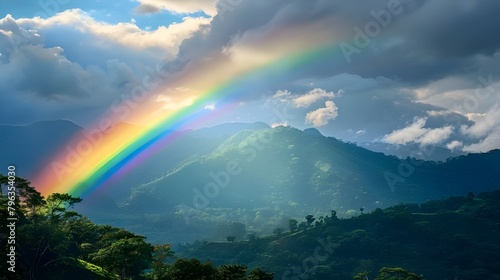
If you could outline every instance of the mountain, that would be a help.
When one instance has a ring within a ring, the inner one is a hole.
[[[368,210],[404,202],[420,202],[470,192],[496,190],[500,185],[500,170],[496,163],[500,158],[500,151],[464,156],[440,163],[411,159],[405,160],[370,151],[334,138],[321,136],[311,131],[305,132],[289,127],[277,127],[257,131],[243,130],[228,138],[211,152],[183,163],[164,176],[132,189],[130,197],[120,206],[123,210],[142,217],[142,224],[127,224],[131,230],[147,235],[154,240],[164,238],[177,241],[186,241],[207,238],[219,238],[229,231],[233,231],[234,222],[244,225],[248,232],[271,232],[276,226],[286,224],[287,219],[312,214],[318,216],[333,210],[345,217],[357,213],[360,208]]]
[[[456,157],[443,162],[426,161],[409,158],[403,159],[375,152],[323,135],[315,129],[300,130],[282,126],[273,128],[261,123],[247,124],[233,123],[194,131],[187,131],[154,154],[112,185],[93,194],[77,206],[77,210],[97,222],[123,227],[148,237],[154,242],[190,242],[197,239],[217,239],[231,234],[240,237],[249,232],[270,233],[278,226],[286,225],[289,218],[303,217],[309,214],[320,216],[335,209],[340,217],[348,217],[360,212],[361,207],[367,211],[404,202],[420,202],[449,196],[497,189],[500,185],[499,151]],[[57,121],[20,127],[0,126],[1,137],[1,155],[6,164],[16,163],[21,176],[29,175],[48,158],[66,145],[66,141],[83,129],[69,122]],[[105,131],[104,137],[113,137],[113,133],[127,131],[131,133],[142,128],[121,122]]]
[[[361,142],[356,144],[359,146],[375,152],[381,152],[387,155],[393,155],[399,158],[404,158],[411,157],[423,160],[432,161],[446,161],[447,159],[459,156],[465,155],[468,153],[458,150],[450,150],[445,147],[431,145],[427,146],[421,146],[420,144],[416,144],[396,145],[387,143],[379,142]]]
[[[218,125],[212,127],[206,128],[202,128],[198,130],[192,131],[191,134],[200,137],[209,138],[213,138],[226,137],[231,136],[243,130],[250,130],[254,131],[263,129],[270,128],[269,125],[262,122],[256,122],[254,123],[229,123]]]
[[[81,127],[69,121],[59,120],[54,121],[44,121],[25,126],[0,125],[0,165],[3,170],[7,170],[7,165],[12,165],[16,166],[16,172],[18,176],[29,177],[33,176],[37,169],[41,167],[55,154],[75,135],[83,129]]]

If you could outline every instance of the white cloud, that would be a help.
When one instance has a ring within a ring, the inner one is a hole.
[[[412,124],[402,129],[396,130],[389,134],[384,136],[384,141],[388,143],[401,145],[405,145],[416,140],[426,133],[426,129],[422,128],[425,126],[427,119],[425,118],[420,118],[415,120]]]
[[[498,128],[493,131],[485,138],[480,141],[480,142],[469,145],[463,147],[463,151],[477,153],[482,152],[486,152],[495,149],[500,149],[500,129]]]
[[[366,129],[361,129],[363,130],[359,130],[355,133],[358,135],[361,135],[366,133]]]
[[[320,108],[316,110],[307,113],[306,118],[306,123],[311,123],[316,127],[324,126],[324,125],[328,124],[329,120],[332,120],[336,118],[338,114],[337,110],[339,110],[334,102],[329,100],[325,102],[325,108]]]
[[[335,95],[334,94],[333,92],[327,92],[326,90],[319,88],[315,88],[305,94],[295,98],[293,101],[294,105],[298,108],[303,107],[308,107],[312,104],[322,99],[333,99]]]
[[[473,113],[467,114],[467,118],[475,123],[471,126],[465,126],[465,125],[461,127],[461,132],[466,135],[476,138],[480,138],[486,136],[491,131],[500,127],[500,108],[499,104],[495,104],[490,110],[483,114]]]
[[[109,24],[102,22],[98,22],[86,13],[78,9],[74,9],[65,11],[47,19],[38,18],[22,19],[16,20],[17,24],[37,30],[42,29],[58,28],[66,26],[80,32],[93,35],[99,38],[100,45],[107,41],[115,43],[135,49],[159,48],[167,50],[173,54],[177,53],[180,43],[185,39],[189,37],[203,25],[208,24],[211,20],[201,17],[185,17],[181,23],[174,23],[168,26],[159,26],[156,30],[148,31],[142,30],[136,25],[134,20],[128,23]]]
[[[332,100],[336,95],[332,92],[327,92],[326,90],[319,88],[315,88],[302,95],[294,94],[287,90],[278,90],[273,97],[273,99],[278,101],[282,103],[288,103],[292,105],[296,108],[306,108],[319,101],[325,99]]]
[[[423,145],[427,145],[436,144],[441,142],[449,138],[453,131],[453,127],[451,126],[445,126],[445,127],[426,130],[428,131],[418,139],[417,142]]]
[[[452,141],[446,145],[447,148],[452,151],[456,149],[460,148],[464,145],[463,144],[461,141],[455,140],[453,141]]]
[[[274,128],[282,126],[286,127],[290,125],[288,123],[287,121],[284,121],[280,122],[276,122],[271,125],[272,128]]]
[[[210,105],[206,105],[204,108],[204,109],[212,111],[214,111],[216,108],[215,104],[208,104]]]
[[[494,149],[500,149],[500,104],[497,103],[491,107],[489,111],[484,114],[468,114],[469,119],[475,123],[470,126],[465,126],[465,125],[461,127],[461,132],[466,135],[480,140],[479,142],[464,146],[463,150],[469,152],[485,152]]]
[[[386,142],[391,144],[404,145],[411,143],[417,143],[423,145],[437,144],[449,138],[453,131],[453,126],[447,126],[439,128],[429,129],[431,128],[424,128],[428,118],[417,118],[413,123],[406,127],[398,130],[393,131],[393,132],[384,136],[383,140]]]

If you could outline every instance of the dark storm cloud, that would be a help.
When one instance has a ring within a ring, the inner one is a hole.
[[[215,16],[208,31],[200,32],[190,39],[184,41],[181,47],[179,59],[185,62],[200,58],[207,54],[219,51],[231,44],[232,39],[251,31],[279,30],[284,28],[324,21],[331,23],[332,41],[342,37],[341,42],[351,45],[359,51],[350,55],[348,59],[336,56],[326,56],[301,74],[303,75],[325,77],[343,73],[349,73],[369,77],[383,76],[400,80],[407,84],[420,85],[452,75],[462,75],[475,71],[480,71],[484,62],[481,57],[491,58],[497,54],[500,48],[500,27],[498,20],[500,1],[470,1],[466,0],[452,1],[379,0],[366,2],[362,5],[352,1],[329,1],[325,0],[295,1],[284,0],[276,1],[255,0],[242,2],[228,9],[219,8],[219,14]],[[390,7],[396,7],[399,13],[392,13],[387,26],[381,26],[377,36],[367,36],[366,31],[368,23],[375,21],[374,14],[380,14],[384,11],[390,11]],[[369,43],[362,46],[356,45],[357,31],[358,27],[368,38]],[[343,52],[338,44],[331,52]],[[489,69],[500,73],[499,69]]]

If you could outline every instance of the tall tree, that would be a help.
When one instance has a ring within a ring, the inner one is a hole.
[[[259,268],[256,269],[251,271],[248,277],[248,280],[273,280],[275,274],[266,272]]]
[[[138,277],[142,270],[148,268],[152,260],[153,246],[150,244],[144,241],[144,237],[136,236],[135,237],[119,239],[108,246],[99,250],[91,255],[92,260],[110,271],[119,275],[120,279],[125,279],[129,277]]]
[[[171,244],[164,244],[160,245],[154,245],[153,255],[152,268],[152,273],[153,279],[164,279],[168,270],[169,264],[168,266],[169,261],[175,259],[175,255],[171,248]]]
[[[298,229],[298,221],[295,219],[289,219],[288,221],[289,223],[289,227],[291,233],[292,231],[292,233],[297,231]]]
[[[234,264],[231,264],[227,265],[223,265],[218,268],[217,277],[218,280],[243,280],[247,277],[246,276],[247,267],[243,265]]]

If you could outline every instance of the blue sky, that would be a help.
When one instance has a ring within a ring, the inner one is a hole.
[[[1,1],[0,9],[0,102],[11,105],[0,112],[0,124],[23,125],[45,120],[66,119],[86,127],[111,110],[117,101],[126,101],[134,87],[157,67],[179,79],[166,82],[148,93],[147,102],[159,105],[158,110],[175,110],[189,105],[203,87],[245,69],[327,43],[332,43],[332,53],[325,53],[323,58],[295,69],[283,69],[278,78],[273,76],[262,77],[254,83],[255,89],[246,93],[237,109],[224,114],[205,125],[229,122],[246,122],[263,121],[272,125],[287,124],[300,128],[315,127],[325,134],[356,142],[380,142],[396,145],[434,145],[466,151],[483,152],[500,147],[500,42],[499,1],[477,1],[375,0],[361,6],[346,0],[253,0],[152,0],[118,1],[42,0],[26,4],[13,1]],[[287,113],[276,119],[276,108]],[[215,99],[211,110],[218,110]]]
[[[98,1],[66,0],[42,0],[33,5],[21,4],[15,1],[2,1],[0,4],[0,10],[3,16],[10,14],[15,18],[31,18],[35,16],[40,16],[43,18],[47,18],[65,10],[72,9],[79,9],[91,15],[94,19],[112,24],[116,24],[122,22],[129,22],[133,19],[138,27],[145,30],[149,28],[154,29],[160,26],[167,26],[175,22],[182,22],[184,17],[188,15],[196,17],[202,16],[209,17],[202,11],[194,12],[189,14],[172,12],[163,10],[157,13],[145,14],[139,14],[133,10],[141,4],[135,1],[106,1],[102,0]]]

